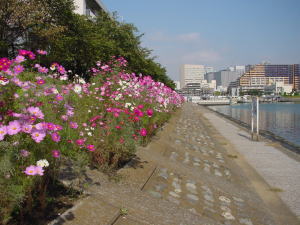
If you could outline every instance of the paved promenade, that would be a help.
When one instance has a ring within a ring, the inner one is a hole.
[[[254,143],[249,139],[248,134],[205,108],[187,103],[182,110],[178,111],[147,147],[139,149],[135,158],[115,176],[113,181],[101,173],[95,170],[87,171],[88,197],[81,199],[69,210],[51,224],[94,225],[144,225],[149,224],[160,225],[299,225],[299,207],[299,162],[281,152],[269,143],[262,142]]]

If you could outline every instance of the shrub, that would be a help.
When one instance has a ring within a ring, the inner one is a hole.
[[[63,66],[57,63],[52,63],[50,67],[39,64],[41,57],[46,57],[47,52],[39,49],[36,53],[20,49],[18,56],[11,60],[4,58],[0,58],[0,161],[1,165],[0,182],[1,186],[0,195],[1,199],[0,218],[3,223],[7,222],[13,212],[17,212],[21,215],[32,212],[33,208],[37,207],[42,214],[47,206],[47,195],[53,186],[61,169],[67,161],[72,161],[79,175],[88,166],[117,168],[132,157],[136,150],[136,146],[146,144],[159,127],[169,118],[171,113],[182,104],[183,98],[162,83],[156,82],[149,76],[138,76],[133,73],[126,73],[127,61],[121,57],[113,57],[108,63],[98,62],[90,69],[91,75],[90,83],[78,76],[70,74]],[[68,80],[70,76],[74,80]]]

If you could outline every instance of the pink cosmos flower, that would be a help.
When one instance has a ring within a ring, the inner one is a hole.
[[[39,143],[45,138],[46,134],[45,132],[36,130],[32,132],[31,135],[32,139],[37,143]]]
[[[14,61],[17,63],[20,63],[26,60],[24,56],[18,55],[15,59]]]
[[[59,67],[57,68],[59,73],[61,74],[65,74],[66,72],[66,71],[64,67],[60,65],[61,66],[57,66]]]
[[[70,122],[70,127],[73,129],[77,129],[78,128],[78,124],[75,122]]]
[[[20,132],[21,131],[21,127],[20,123],[16,120],[14,121],[9,122],[9,125],[7,127],[7,133],[10,135],[14,135]]]
[[[58,150],[53,150],[52,152],[52,156],[55,158],[59,158],[60,156],[60,151]]]
[[[20,74],[21,73],[24,71],[24,67],[21,65],[16,65],[13,69],[16,75]]]
[[[22,131],[25,133],[31,133],[32,127],[32,125],[28,124],[24,124],[22,127]]]
[[[35,166],[35,169],[36,175],[43,176],[44,174],[44,169],[40,166]]]
[[[139,133],[140,133],[141,136],[147,136],[147,130],[144,128],[142,128]]]
[[[66,115],[62,115],[61,118],[63,121],[67,121],[68,120],[68,116]]]
[[[28,157],[30,154],[30,152],[26,150],[24,150],[24,149],[20,151],[20,155],[23,157]]]
[[[95,146],[93,145],[87,145],[87,147],[86,148],[90,151],[95,151]]]
[[[7,133],[7,129],[6,126],[0,126],[0,141],[4,139],[4,137]]]
[[[33,176],[37,174],[36,167],[37,166],[31,165],[27,167],[24,172],[26,175]]]
[[[31,107],[27,108],[27,111],[32,115],[40,119],[44,119],[44,115],[40,109],[38,108],[40,107]]]
[[[48,69],[45,67],[38,67],[38,72],[46,74],[48,73]]]
[[[48,54],[47,51],[43,50],[37,50],[36,52],[41,55],[47,55]]]
[[[55,132],[51,134],[51,137],[54,142],[59,142],[61,138],[59,134]]]
[[[47,129],[47,124],[43,122],[42,123],[38,123],[35,125],[34,126],[35,129],[39,130],[43,130],[43,131]]]
[[[66,115],[72,117],[74,115],[74,111],[69,109],[68,109],[66,113]]]

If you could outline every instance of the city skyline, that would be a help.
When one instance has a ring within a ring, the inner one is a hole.
[[[255,0],[247,2],[235,0],[227,1],[201,1],[191,0],[174,2],[169,0],[162,1],[142,1],[132,0],[128,2],[102,0],[110,12],[117,11],[119,15],[119,20],[135,24],[140,32],[145,34],[142,39],[142,45],[153,50],[153,56],[157,56],[156,61],[166,67],[169,77],[175,80],[179,80],[180,66],[184,64],[197,64],[214,67],[217,71],[233,65],[258,64],[263,61],[268,61],[273,64],[300,64],[300,30],[296,28],[300,26],[300,1],[294,0]]]

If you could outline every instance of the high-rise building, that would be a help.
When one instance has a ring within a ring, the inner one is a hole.
[[[181,83],[181,88],[185,87],[187,83],[201,83],[201,82],[204,78],[205,73],[206,73],[204,65],[197,65],[185,64],[181,66],[180,77],[181,75],[180,85]]]
[[[259,64],[257,65],[250,65],[246,66],[246,70],[244,74],[238,79],[238,83],[242,90],[258,89],[262,89],[266,86],[274,84],[277,82],[282,82],[287,85],[289,84],[293,85],[293,89],[300,90],[300,64],[286,65]]]
[[[99,14],[99,12],[108,12],[101,0],[74,0],[75,8],[76,6],[75,13],[81,14],[79,15],[95,16]]]

